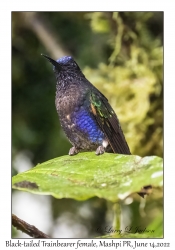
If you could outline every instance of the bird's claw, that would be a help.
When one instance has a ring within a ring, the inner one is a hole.
[[[71,149],[70,147],[69,154],[71,156],[78,154],[79,151],[75,148],[77,147],[72,147]]]
[[[96,155],[100,155],[104,153],[105,151],[104,147],[102,145],[98,147],[96,151]]]

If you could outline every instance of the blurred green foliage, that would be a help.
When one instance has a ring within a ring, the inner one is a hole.
[[[58,39],[57,47],[64,55],[64,49],[75,58],[88,80],[92,82],[108,99],[118,116],[126,138],[132,153],[141,156],[152,155],[163,156],[163,150],[163,23],[163,12],[46,12],[34,13],[35,17],[27,18],[28,12],[12,12],[12,155],[14,160],[20,152],[28,152],[33,165],[63,155],[67,154],[71,145],[66,138],[60,126],[54,103],[55,93],[55,78],[50,64],[41,57],[41,53],[47,54],[55,59],[60,56],[47,44],[47,32],[51,31],[53,40]],[[87,227],[90,235],[96,234],[97,223],[103,225],[108,221],[107,216],[110,206],[106,207],[106,202],[93,198],[83,204],[90,204],[90,208],[98,207],[98,211],[91,218],[78,216],[82,203],[68,199],[65,201],[52,199],[53,213],[54,219],[67,210],[76,207],[74,213]],[[138,212],[140,201],[136,195],[132,204],[123,206],[128,208],[131,215],[130,224],[141,222],[142,226],[146,226],[154,222],[154,215],[161,217],[162,213],[162,197],[155,193],[148,197],[146,205],[146,216]]]
[[[121,122],[129,145],[133,154],[142,155],[154,155],[163,156],[163,143],[162,139],[163,127],[163,92],[162,88],[163,82],[163,50],[161,33],[156,38],[148,27],[149,21],[156,13],[138,12],[135,13],[110,13],[108,18],[106,13],[92,13],[87,15],[91,20],[93,30],[100,32],[108,32],[110,35],[108,42],[112,49],[112,52],[109,58],[109,64],[101,62],[95,70],[87,66],[84,70],[86,77],[99,89],[107,96],[111,104],[115,110]]]

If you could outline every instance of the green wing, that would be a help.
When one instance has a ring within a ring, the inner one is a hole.
[[[91,110],[104,134],[105,134],[110,145],[114,153],[127,154],[131,154],[128,145],[126,141],[118,119],[114,111],[108,102],[108,101],[105,96],[104,96],[100,93],[96,93],[92,92],[90,96]]]

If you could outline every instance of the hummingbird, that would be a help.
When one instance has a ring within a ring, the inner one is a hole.
[[[69,151],[69,155],[72,156],[84,151],[95,151],[96,155],[100,155],[106,152],[130,155],[131,153],[120,125],[119,120],[115,112],[109,103],[107,98],[93,85],[88,81],[78,65],[71,56],[64,56],[57,60],[52,59],[46,55],[40,54],[48,59],[53,66],[53,70],[56,78],[56,89],[55,106],[63,129],[72,146]],[[142,188],[138,193],[143,199],[146,194],[151,193],[152,187],[150,184]]]
[[[72,146],[69,151],[69,155],[72,156],[84,151],[95,151],[96,155],[100,155],[107,152],[122,154],[131,154],[117,116],[115,112],[109,103],[107,98],[93,85],[88,81],[78,65],[71,56],[65,56],[55,60],[46,55],[40,54],[43,56],[53,65],[53,69],[56,79],[56,90],[55,105],[60,120],[61,126],[63,129]]]

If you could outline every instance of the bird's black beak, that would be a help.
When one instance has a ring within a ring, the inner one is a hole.
[[[48,59],[50,63],[54,66],[55,66],[56,69],[60,69],[60,64],[56,61],[46,55],[42,54],[40,55],[44,56],[47,60]]]

